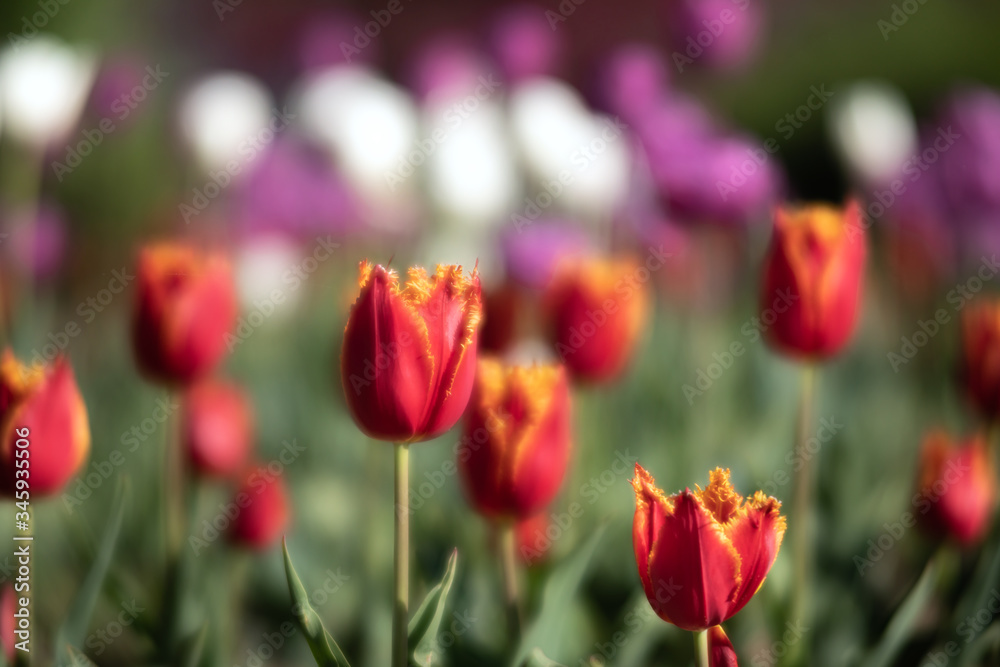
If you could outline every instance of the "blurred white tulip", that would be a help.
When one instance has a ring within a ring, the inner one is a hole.
[[[96,74],[96,60],[88,51],[71,47],[48,35],[39,35],[23,44],[6,47],[0,54],[0,113],[3,117],[6,132],[17,140],[39,150],[66,138],[78,122]]]
[[[865,185],[881,184],[897,175],[903,164],[917,149],[917,127],[911,110],[903,94],[889,83],[878,81],[857,82],[833,98],[828,127],[834,145],[849,171]]]
[[[236,72],[218,72],[203,78],[190,87],[181,99],[179,117],[181,135],[201,168],[210,171],[226,169],[228,163],[235,161],[241,168],[257,157],[273,136],[272,125],[283,122],[272,114],[273,100],[264,85],[248,74]]]

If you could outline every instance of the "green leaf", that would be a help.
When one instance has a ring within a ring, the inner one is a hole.
[[[548,658],[541,649],[536,647],[529,654],[524,664],[524,667],[566,667]]]
[[[122,477],[117,485],[110,515],[96,555],[90,570],[72,602],[66,618],[58,631],[56,641],[56,656],[71,655],[69,647],[82,646],[86,638],[90,619],[97,602],[112,559],[120,530],[129,493],[128,477]]]
[[[453,583],[457,566],[458,553],[456,548],[450,556],[442,579],[427,594],[408,625],[408,646],[412,647],[411,652],[411,662],[419,667],[430,667],[443,664],[440,648],[437,643],[437,638],[444,615],[448,594]]]
[[[546,583],[538,616],[524,635],[512,662],[512,667],[520,666],[535,649],[542,648],[552,650],[554,643],[563,637],[569,609],[589,566],[591,560],[598,544],[605,531],[606,523],[602,523],[590,536],[550,577]]]
[[[200,664],[206,641],[207,633],[207,625],[203,625],[201,628],[183,639],[179,651],[181,667],[196,667]]]
[[[83,653],[74,647],[68,645],[67,650],[71,662],[70,663],[71,667],[96,667],[92,661]]]
[[[290,593],[294,604],[293,609],[296,620],[303,632],[316,662],[319,667],[350,667],[349,663],[341,650],[332,637],[326,630],[318,614],[309,601],[307,593],[292,564],[291,558],[287,548],[287,544],[283,539],[283,550],[285,569]]]
[[[904,600],[891,619],[879,642],[873,650],[865,663],[865,667],[886,667],[895,663],[895,659],[910,637],[916,620],[925,609],[930,598],[934,592],[941,568],[942,552],[939,551],[927,564],[921,576]]]

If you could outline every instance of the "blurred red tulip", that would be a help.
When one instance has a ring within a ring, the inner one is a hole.
[[[484,308],[478,348],[481,353],[504,353],[514,341],[517,333],[517,320],[521,297],[516,287],[509,282],[499,287],[484,293]]]
[[[866,250],[866,243],[860,207],[856,201],[850,201],[843,211],[824,205],[811,205],[795,209],[779,208],[775,214],[774,234],[764,265],[761,297],[762,321],[766,337],[773,346],[789,356],[811,358],[828,358],[841,350],[854,330],[861,298]]]
[[[6,583],[0,586],[0,642],[8,665],[13,665],[15,658],[15,644],[16,640],[15,629],[15,596],[12,584]]]
[[[661,618],[685,630],[700,631],[719,625],[741,610],[761,586],[777,555],[786,527],[786,520],[780,513],[780,502],[759,492],[746,501],[733,489],[728,470],[716,469],[710,473],[710,483],[705,489],[687,490],[669,497],[656,487],[652,477],[637,463],[635,478],[631,481],[637,495],[633,527],[633,546],[641,580],[650,605]]]
[[[186,385],[206,375],[216,367],[226,352],[227,338],[234,326],[237,313],[235,291],[230,265],[222,255],[203,253],[190,246],[175,244],[161,244],[143,248],[139,258],[137,276],[137,300],[133,323],[133,341],[138,362],[143,372],[156,381],[172,385]]]
[[[18,362],[8,348],[0,358],[0,487],[5,495],[14,497],[17,479],[27,479],[31,497],[57,493],[80,469],[89,453],[91,437],[86,409],[71,367],[65,358],[60,357],[49,367],[26,367]],[[18,447],[17,442],[25,439],[30,443],[26,448]],[[25,457],[19,454],[27,450],[29,454]]]
[[[738,667],[737,657],[732,644],[721,626],[714,626],[708,630],[709,654],[709,667]]]
[[[270,472],[264,466],[255,469],[245,476],[236,494],[234,501],[240,510],[232,525],[231,540],[237,544],[254,550],[264,550],[278,542],[285,530],[290,518],[290,506],[283,478]]]
[[[986,441],[980,437],[973,438],[961,446],[954,445],[946,432],[936,431],[928,434],[923,446],[918,484],[918,496],[915,502],[924,526],[933,533],[952,537],[965,546],[979,541],[989,528],[997,493],[996,473],[991,462]]]
[[[545,299],[546,306],[551,315],[551,329],[557,355],[574,375],[582,380],[599,382],[612,379],[622,372],[629,361],[645,322],[648,308],[648,270],[630,258],[608,259],[578,257],[561,263],[547,289]]]
[[[515,529],[515,535],[517,550],[523,562],[529,566],[535,565],[545,560],[552,545],[552,538],[547,534],[552,522],[548,513],[543,512],[518,522]]]
[[[563,480],[571,450],[569,389],[563,366],[541,366],[527,367],[507,366],[491,357],[479,361],[475,385],[464,425],[465,441],[473,444],[459,451],[458,463],[468,498],[477,511],[489,517],[524,519],[543,509],[555,496]]]
[[[410,268],[406,285],[400,285],[396,272],[363,261],[360,273],[360,293],[351,311],[345,330],[341,358],[341,378],[348,406],[359,428],[371,437],[389,442],[410,443],[434,438],[450,429],[462,415],[471,394],[476,365],[478,326],[482,311],[482,299],[478,273],[465,277],[460,266],[438,266],[435,274],[429,277],[423,268]]]
[[[988,419],[995,420],[1000,419],[1000,299],[992,298],[982,298],[966,306],[962,319],[963,360],[961,374],[967,394],[973,403]]]
[[[237,385],[217,380],[207,380],[194,385],[186,394],[182,428],[184,445],[193,469],[197,472],[208,476],[229,477],[242,471],[251,450],[253,435],[253,419],[251,405],[243,392]]]

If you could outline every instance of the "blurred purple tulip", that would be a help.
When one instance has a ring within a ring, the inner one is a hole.
[[[448,98],[467,94],[479,84],[479,78],[487,73],[488,65],[484,56],[473,47],[468,38],[460,34],[454,34],[438,37],[421,48],[411,57],[409,70],[407,78],[411,89],[419,99],[426,99],[430,97]]]
[[[702,66],[719,69],[737,69],[749,63],[759,43],[764,21],[763,10],[759,0],[668,0],[668,21],[671,34],[672,59],[679,72],[686,72],[689,67]]]
[[[137,58],[126,56],[117,56],[105,62],[100,68],[91,92],[88,105],[92,113],[99,118],[110,118],[116,122],[129,121],[137,117],[137,113],[144,105],[136,99],[135,90],[143,88],[143,79],[146,75],[145,67]],[[142,89],[143,99],[148,92]]]
[[[612,53],[599,72],[597,96],[599,104],[610,113],[618,115],[630,123],[644,115],[652,113],[659,102],[667,95],[670,77],[662,56],[658,50],[651,46],[638,44],[630,44],[622,47]]]
[[[279,231],[300,237],[321,233],[344,233],[356,229],[360,225],[359,205],[349,187],[326,161],[324,156],[291,138],[286,137],[276,140],[267,152],[260,157],[247,177],[238,184],[236,203],[236,217],[245,232]]]
[[[502,233],[500,241],[506,273],[514,281],[529,288],[543,289],[548,283],[557,264],[565,258],[590,253],[594,248],[593,242],[584,229],[568,220],[548,218],[541,218],[519,227],[510,227]]]
[[[987,88],[972,88],[957,92],[949,101],[935,131],[926,135],[921,155],[926,155],[924,162],[931,163],[931,153],[939,153],[941,162],[940,174],[947,202],[954,215],[967,222],[1000,225],[1000,94]]]
[[[304,70],[320,69],[337,64],[367,64],[377,61],[379,54],[379,40],[373,40],[359,30],[370,20],[347,10],[333,10],[316,15],[307,22],[298,41],[298,56],[300,64]]]
[[[533,5],[515,5],[504,9],[494,17],[489,32],[489,42],[491,54],[499,66],[504,77],[510,84],[537,76],[554,75],[558,70],[563,51],[560,34],[553,30],[541,7]]]
[[[45,280],[57,274],[62,264],[66,249],[67,237],[67,228],[63,212],[55,203],[42,203],[33,221],[26,219],[25,214],[16,212],[12,215],[8,240],[3,243],[3,248],[10,261],[20,273],[30,275],[36,280]]]

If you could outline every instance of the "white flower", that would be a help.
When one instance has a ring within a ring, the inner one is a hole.
[[[869,81],[857,83],[838,94],[831,108],[829,130],[834,144],[849,170],[865,184],[879,184],[897,175],[903,164],[917,149],[918,142],[916,124],[905,97],[896,88],[885,82]]]
[[[38,149],[42,149],[67,137],[77,124],[96,74],[96,61],[89,52],[72,48],[47,35],[38,35],[26,43],[16,46],[9,46],[0,53],[0,106],[5,123],[5,130],[19,141]]]
[[[228,162],[236,161],[242,167],[258,156],[273,138],[274,130],[270,127],[276,119],[272,117],[272,99],[266,88],[255,77],[239,72],[219,72],[208,76],[195,83],[182,98],[179,111],[181,135],[201,167],[209,171],[225,169]]]

